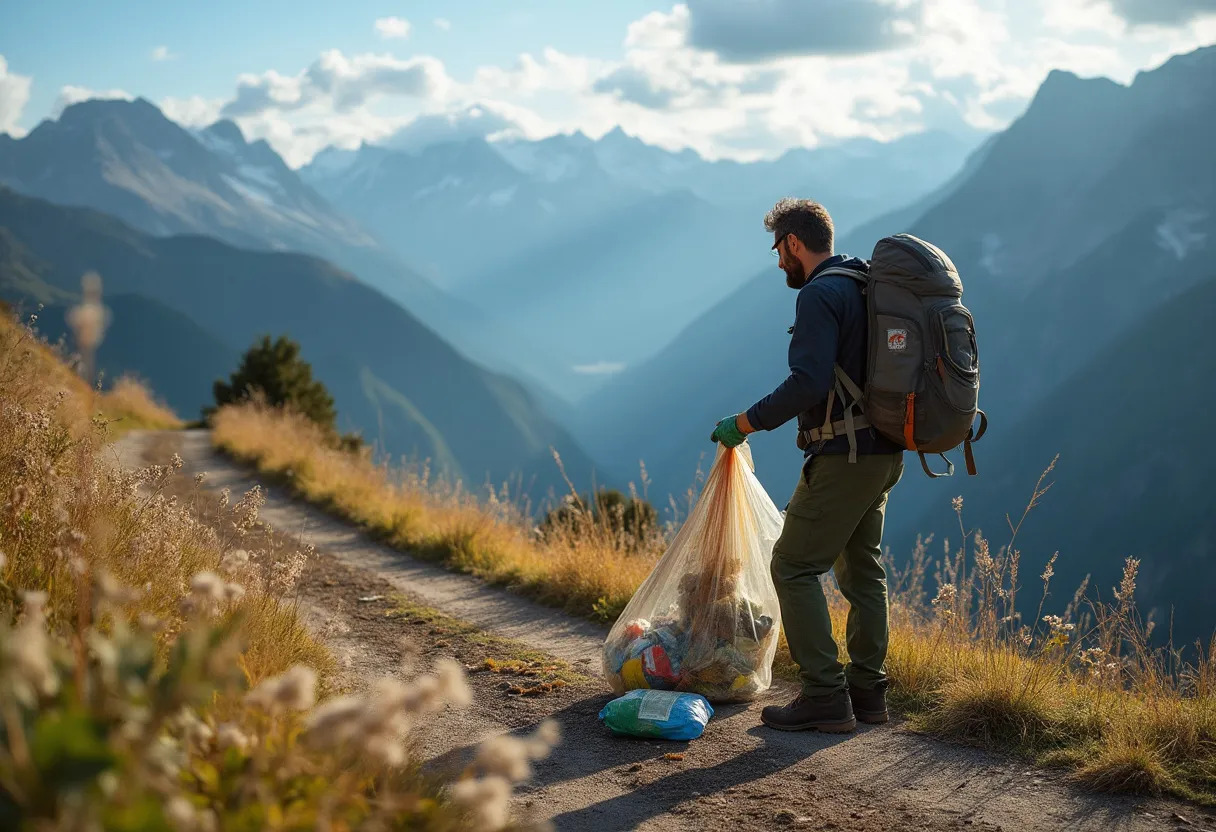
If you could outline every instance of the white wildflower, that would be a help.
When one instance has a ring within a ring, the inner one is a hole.
[[[360,697],[350,696],[341,696],[324,702],[310,713],[307,724],[307,734],[310,740],[324,747],[336,747],[348,741],[361,727],[361,718],[364,712],[364,702]]]
[[[230,574],[238,574],[249,565],[250,557],[248,550],[242,549],[234,549],[225,554],[221,562],[221,567]]]
[[[96,577],[96,586],[99,599],[104,602],[116,605],[124,605],[139,599],[139,591],[123,585],[109,573],[101,570]]]
[[[16,630],[9,642],[3,649],[19,683],[24,691],[23,698],[52,697],[59,689],[59,679],[51,655],[51,643],[45,629],[41,604],[45,602],[45,593],[26,593],[26,619]],[[30,596],[42,596],[42,600],[31,601]]]
[[[230,723],[221,723],[216,730],[216,741],[218,746],[222,751],[232,747],[243,753],[250,746],[250,740],[237,725]]]
[[[1045,583],[1049,582],[1054,575],[1054,563],[1056,562],[1058,555],[1058,551],[1052,555],[1040,577]]]
[[[296,665],[281,675],[264,680],[261,684],[247,695],[246,699],[252,704],[258,705],[268,710],[275,710],[279,708],[294,710],[309,710],[315,702],[317,675],[315,671],[302,665]]]
[[[222,599],[224,583],[222,579],[214,573],[209,571],[197,573],[191,580],[191,587],[192,593],[201,599],[218,600]]]
[[[36,591],[30,590],[22,593],[23,608],[27,621],[36,622],[40,625],[45,621],[45,608],[48,601],[48,593],[41,591]]]
[[[446,657],[438,659],[435,666],[436,674],[439,681],[439,692],[442,697],[458,708],[468,707],[473,701],[472,692],[468,685],[463,666],[456,660]]]
[[[194,832],[198,824],[198,814],[192,804],[184,796],[176,795],[165,804],[164,813],[165,817],[173,828],[179,832]]]
[[[95,781],[100,791],[107,799],[112,798],[117,792],[121,784],[116,772],[112,770],[108,770],[101,773]]]
[[[494,832],[506,826],[509,820],[509,807],[511,792],[510,782],[500,777],[492,776],[474,780],[463,780],[452,785],[449,789],[450,800],[468,814],[473,829],[485,832]]]
[[[198,814],[196,828],[200,832],[218,832],[219,828],[219,823],[218,818],[214,811],[207,809],[202,809]]]
[[[477,751],[474,762],[478,769],[486,774],[499,776],[515,782],[526,780],[531,774],[528,743],[524,740],[506,735],[500,735],[482,742]]]
[[[944,583],[939,586],[936,597],[931,602],[939,618],[948,619],[953,617],[954,613],[954,608],[957,595],[957,587],[952,583]]]
[[[187,762],[186,752],[173,740],[166,736],[162,736],[150,745],[149,749],[145,756],[145,763],[154,771],[169,779],[176,779]]]
[[[397,768],[404,764],[407,756],[403,743],[397,738],[381,734],[376,734],[368,738],[364,745],[364,753],[383,766],[389,768]]]

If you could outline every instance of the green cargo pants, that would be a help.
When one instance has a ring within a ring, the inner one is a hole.
[[[903,472],[903,454],[858,455],[856,463],[849,463],[845,454],[815,455],[805,467],[788,507],[783,530],[773,550],[771,571],[780,603],[783,626],[792,657],[799,667],[803,692],[809,695],[829,694],[847,687],[870,689],[886,678],[884,667],[888,643],[889,626],[886,572],[879,559],[888,492],[899,482]],[[850,606],[846,623],[847,669],[840,663],[820,576],[834,567],[837,584]]]

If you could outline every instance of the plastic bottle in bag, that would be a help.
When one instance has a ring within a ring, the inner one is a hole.
[[[748,701],[771,685],[771,668],[780,629],[779,604],[770,574],[771,551],[782,529],[782,517],[756,477],[750,447],[745,443],[733,449],[720,446],[701,495],[675,539],[631,599],[607,636],[602,653],[603,671],[616,695],[635,689],[676,690],[700,694],[714,703]]]

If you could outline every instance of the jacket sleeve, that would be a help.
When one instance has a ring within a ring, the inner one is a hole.
[[[758,430],[773,430],[825,400],[832,385],[843,312],[840,296],[823,284],[812,283],[800,290],[796,304],[795,323],[789,349],[790,374],[773,392],[750,407],[746,415],[751,426]]]

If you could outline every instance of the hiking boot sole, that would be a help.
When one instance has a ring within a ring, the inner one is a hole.
[[[879,712],[861,712],[855,710],[855,718],[859,721],[866,724],[883,724],[889,722],[889,714],[887,711]]]
[[[849,733],[855,730],[857,722],[856,718],[841,722],[829,722],[815,721],[794,725],[780,725],[769,722],[762,717],[762,722],[769,727],[776,730],[789,731],[795,731],[814,730],[825,733]]]

